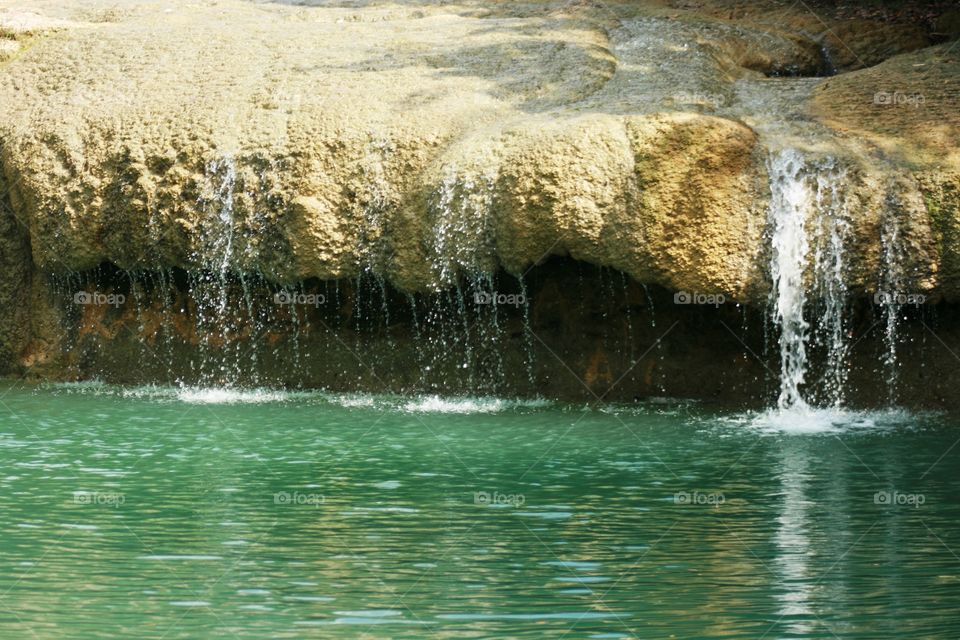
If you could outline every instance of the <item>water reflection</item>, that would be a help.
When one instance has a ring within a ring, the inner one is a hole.
[[[781,485],[782,507],[776,520],[777,526],[774,537],[777,549],[775,564],[780,580],[776,599],[780,602],[779,615],[786,620],[788,631],[803,637],[814,629],[812,623],[814,612],[811,603],[816,578],[811,573],[809,562],[811,547],[809,532],[810,503],[807,498],[808,453],[802,443],[792,438],[782,443],[780,454],[779,477]]]
[[[924,527],[929,526],[948,547],[960,548],[958,490],[952,466],[937,467],[924,481],[928,510],[879,509],[871,497],[880,487],[909,487],[955,442],[956,424],[913,423],[796,435],[767,433],[697,407],[612,407],[584,415],[580,408],[512,406],[490,399],[476,402],[477,412],[403,410],[413,400],[375,397],[360,405],[322,394],[303,394],[255,403],[198,403],[169,393],[66,392],[56,390],[11,392],[3,399],[21,419],[0,421],[0,611],[0,637],[222,637],[253,638],[684,637],[885,637],[893,628],[909,637],[954,638],[960,631],[950,612],[960,609],[960,565]],[[676,495],[724,495],[724,501],[677,503]]]

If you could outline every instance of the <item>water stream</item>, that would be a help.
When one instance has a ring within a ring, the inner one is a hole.
[[[770,269],[773,282],[771,297],[773,317],[780,331],[781,383],[778,406],[781,410],[807,407],[800,388],[805,381],[807,361],[807,344],[809,324],[804,316],[807,293],[804,274],[809,246],[806,227],[811,196],[807,183],[807,169],[802,155],[793,149],[774,154],[769,163],[771,193],[770,214],[772,226],[771,257]]]
[[[770,296],[771,316],[778,330],[781,367],[780,390],[777,405],[780,410],[808,410],[811,405],[837,408],[843,405],[849,365],[848,311],[850,303],[846,280],[846,248],[849,226],[845,190],[847,175],[832,157],[810,158],[797,149],[784,149],[773,154],[768,164],[771,194],[769,213],[771,233],[770,273],[773,286]],[[817,381],[808,380],[811,347],[819,352],[821,375]]]

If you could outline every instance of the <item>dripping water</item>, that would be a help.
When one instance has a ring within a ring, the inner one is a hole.
[[[301,329],[300,310],[297,305],[290,305],[289,311],[293,330],[291,339],[293,350],[293,366],[294,378],[299,386],[302,376],[300,375],[302,370],[301,363]]]
[[[821,402],[835,408],[843,405],[848,375],[848,358],[849,344],[847,339],[848,293],[846,282],[845,253],[845,240],[849,232],[846,204],[840,186],[845,183],[846,172],[837,169],[831,160],[817,175],[816,188],[816,209],[818,216],[817,244],[814,259],[814,275],[821,312],[819,316],[816,332],[818,343],[825,349],[824,371],[821,393]]]
[[[533,333],[530,316],[530,301],[526,284],[522,273],[517,276],[522,298],[523,337],[525,349],[525,367],[528,381],[532,389],[536,389],[536,385],[534,373]]]
[[[173,381],[174,376],[172,366],[174,359],[174,329],[173,318],[174,290],[172,269],[160,269],[158,273],[159,289],[159,296],[163,319],[162,326],[164,349],[168,366],[168,381]]]
[[[381,313],[383,317],[385,334],[387,345],[391,352],[395,352],[396,348],[393,338],[391,328],[391,320],[386,282],[384,278],[378,275],[374,275],[374,277],[379,289],[381,297]]]
[[[899,317],[902,310],[897,294],[903,291],[905,278],[903,267],[904,261],[901,239],[901,232],[897,214],[899,203],[893,191],[888,194],[881,234],[881,263],[882,271],[879,278],[881,285],[882,311],[884,327],[883,339],[885,350],[883,360],[889,404],[894,405],[897,401],[898,379],[897,375],[899,331]]]
[[[635,347],[631,305],[629,285],[628,279],[625,273],[621,271],[620,274],[621,278],[621,282],[624,298],[625,319],[627,335],[627,340],[629,344],[629,363],[631,367],[636,363],[635,352]]]
[[[140,362],[156,361],[156,354],[153,353],[153,349],[148,346],[147,341],[151,338],[147,334],[147,329],[146,320],[144,315],[145,299],[144,287],[146,283],[147,276],[141,281],[136,273],[129,270],[125,270],[124,274],[128,282],[129,290],[134,302],[134,306],[137,329],[136,340],[138,345]]]
[[[656,336],[656,330],[655,303],[649,289],[645,283],[640,283],[649,309],[650,317],[650,326]],[[665,357],[663,347],[663,340],[657,339],[654,347],[656,355],[657,370],[662,371]],[[666,393],[665,381],[662,374],[655,377],[658,381],[656,388],[660,394]]]
[[[251,381],[255,386],[260,384],[259,374],[258,357],[257,349],[260,342],[259,325],[254,307],[252,295],[248,278],[241,271],[238,276],[240,282],[244,304],[247,314],[247,321],[250,328],[250,333],[247,337],[247,341],[251,346],[249,353],[250,362],[249,373],[251,377]]]
[[[421,339],[421,335],[416,306],[416,300],[412,293],[407,293],[406,296],[411,314],[411,320],[414,338],[417,343],[419,343]]]
[[[463,353],[464,361],[460,363],[459,358],[454,359],[457,369],[466,370],[467,374],[468,386],[474,388],[474,360],[471,337],[470,322],[469,315],[467,311],[467,302],[464,295],[463,288],[459,280],[455,284],[455,311],[463,328]]]

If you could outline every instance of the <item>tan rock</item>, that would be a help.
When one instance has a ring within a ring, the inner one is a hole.
[[[486,5],[376,4],[304,7],[225,0],[171,5],[145,0],[119,8],[97,0],[62,3],[1,0],[0,23],[34,38],[0,69],[2,163],[12,212],[27,231],[34,264],[39,270],[65,273],[109,262],[127,270],[171,267],[258,271],[279,282],[352,277],[369,268],[406,291],[437,290],[459,278],[504,268],[518,275],[554,253],[621,270],[641,281],[760,302],[766,289],[767,149],[792,137],[851,166],[867,167],[878,148],[890,159],[850,189],[907,182],[925,186],[926,199],[904,198],[938,213],[929,242],[911,268],[934,289],[956,292],[955,270],[938,268],[938,261],[956,254],[949,242],[956,214],[950,195],[957,166],[955,63],[944,47],[896,57],[874,68],[822,81],[766,80],[763,74],[823,72],[821,44],[801,31],[811,16],[801,11],[767,22],[745,8],[723,16],[708,2],[677,10],[660,3]],[[857,284],[867,290],[877,257],[875,199],[862,195],[851,214],[858,235]],[[877,90],[912,92],[915,83],[927,98],[923,109],[883,109],[872,102]],[[786,121],[782,133],[763,124],[765,108]]]

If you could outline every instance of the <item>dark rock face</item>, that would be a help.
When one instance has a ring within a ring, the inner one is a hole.
[[[372,277],[340,282],[310,282],[284,290],[252,277],[226,281],[178,271],[130,274],[108,266],[84,274],[50,281],[46,294],[59,320],[60,345],[40,357],[30,373],[60,379],[95,379],[128,384],[167,383],[324,388],[339,391],[410,392],[559,398],[578,402],[647,400],[667,396],[751,406],[768,404],[779,391],[779,351],[765,312],[728,301],[720,294],[668,291],[658,287],[644,287],[619,272],[564,259],[554,259],[528,273],[523,282],[504,272],[439,293],[409,296]],[[959,363],[947,347],[960,339],[955,305],[904,307],[899,327],[897,367],[889,371],[883,364],[887,348],[880,308],[862,301],[850,309],[848,380],[841,399],[855,406],[883,406],[892,400],[917,407],[959,406],[952,382]],[[826,355],[812,346],[805,395],[815,402],[834,397],[822,377]]]
[[[0,272],[3,276],[0,280],[0,375],[15,372],[17,364],[24,354],[30,333],[29,305],[31,278],[33,271],[27,234],[15,219],[5,201],[0,197]],[[4,182],[0,178],[0,194],[4,191]]]

